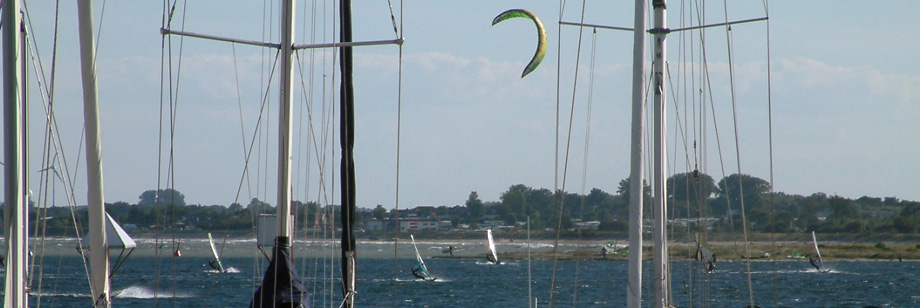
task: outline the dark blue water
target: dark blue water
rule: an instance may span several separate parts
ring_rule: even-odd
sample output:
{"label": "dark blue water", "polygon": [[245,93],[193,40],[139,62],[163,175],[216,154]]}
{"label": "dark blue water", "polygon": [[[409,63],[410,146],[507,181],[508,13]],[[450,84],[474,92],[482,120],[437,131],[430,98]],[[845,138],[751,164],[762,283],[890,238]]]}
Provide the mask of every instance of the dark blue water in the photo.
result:
{"label": "dark blue water", "polygon": [[[410,269],[414,264],[414,259],[402,258],[394,265],[392,258],[359,259],[357,307],[526,307],[528,299],[527,260],[511,260],[499,265],[485,264],[481,259],[427,259],[429,270],[439,279],[432,283],[412,279]],[[828,273],[815,273],[807,261],[761,262],[750,262],[752,288],[755,303],[763,307],[860,307],[871,305],[886,307],[920,307],[920,262],[826,262],[832,271]],[[207,257],[156,258],[149,256],[132,257],[113,279],[113,305],[117,307],[246,307],[256,288],[266,262],[259,257],[226,257],[223,262],[233,273],[216,273],[206,268]],[[558,261],[556,273],[556,292],[553,297],[554,307],[625,307],[626,261]],[[674,261],[672,265],[672,289],[675,303],[680,307],[743,307],[749,303],[747,263],[719,261],[717,273],[701,275],[695,267],[688,269],[688,263]],[[51,257],[44,260],[40,294],[35,281],[36,294],[30,297],[30,306],[53,307],[86,307],[91,305],[83,264],[78,257]],[[341,299],[340,281],[328,279],[329,275],[340,276],[338,264],[311,259],[298,261],[298,268],[305,269],[305,283],[313,295],[314,307],[338,307]],[[533,261],[532,291],[542,307],[548,307],[553,261]],[[652,296],[652,288],[644,289],[644,296]],[[645,275],[646,285],[651,282],[650,275]],[[647,262],[646,271],[652,270]]]}

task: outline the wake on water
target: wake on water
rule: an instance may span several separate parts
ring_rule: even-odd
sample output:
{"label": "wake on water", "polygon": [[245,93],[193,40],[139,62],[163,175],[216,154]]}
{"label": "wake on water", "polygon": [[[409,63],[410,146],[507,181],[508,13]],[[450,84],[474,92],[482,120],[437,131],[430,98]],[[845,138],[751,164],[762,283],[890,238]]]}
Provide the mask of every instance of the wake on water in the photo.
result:
{"label": "wake on water", "polygon": [[[223,273],[238,273],[242,272],[240,270],[236,268],[231,266],[232,267],[228,267]],[[210,273],[220,274],[221,272],[215,269],[208,269],[206,270],[203,272]]]}
{"label": "wake on water", "polygon": [[511,265],[516,266],[520,264],[516,262],[514,262],[501,261],[501,263],[498,263],[498,264],[486,261],[476,261],[476,263],[474,264],[481,265]]}
{"label": "wake on water", "polygon": [[142,286],[131,286],[119,291],[113,293],[113,297],[118,298],[152,299],[156,297],[163,298],[191,298],[195,296],[191,293],[181,292],[155,292],[151,288]]}

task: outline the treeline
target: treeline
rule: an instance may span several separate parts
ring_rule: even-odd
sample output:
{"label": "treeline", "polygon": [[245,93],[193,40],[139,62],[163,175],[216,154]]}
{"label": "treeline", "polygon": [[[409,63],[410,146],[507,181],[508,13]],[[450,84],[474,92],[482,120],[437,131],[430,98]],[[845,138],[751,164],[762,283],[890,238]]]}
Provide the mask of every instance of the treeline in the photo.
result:
{"label": "treeline", "polygon": [[[255,231],[257,216],[263,214],[276,214],[276,207],[254,197],[248,204],[233,203],[228,206],[222,205],[214,205],[186,204],[184,195],[180,192],[172,189],[163,190],[148,190],[141,194],[137,203],[131,204],[123,201],[106,204],[106,210],[121,226],[133,229],[131,233],[142,232],[176,232],[205,230],[209,232],[227,232],[246,233]],[[49,235],[74,235],[74,225],[79,225],[81,230],[87,230],[87,207],[40,207],[30,204],[30,211],[31,222],[30,229],[36,228]],[[292,205],[298,222],[313,221],[323,222],[322,215],[317,219],[317,205],[313,202],[294,201]],[[338,207],[327,206],[319,210],[322,214],[332,211],[338,216]],[[364,219],[360,212],[357,218]],[[44,217],[38,221],[34,217]]]}
{"label": "treeline", "polygon": [[[852,199],[818,193],[806,196],[773,192],[768,181],[749,175],[739,174],[729,175],[717,182],[709,175],[694,172],[674,175],[668,179],[669,219],[675,227],[674,232],[698,232],[704,229],[714,232],[741,232],[743,210],[749,231],[785,233],[814,231],[828,233],[917,233],[920,220],[920,202],[900,200],[894,197],[863,197]],[[495,201],[482,201],[474,190],[463,204],[419,207],[396,212],[378,204],[375,209],[362,209],[357,212],[356,223],[361,227],[371,219],[386,220],[398,215],[403,219],[411,214],[417,219],[441,221],[449,220],[455,228],[465,224],[474,229],[485,223],[500,221],[506,226],[523,227],[528,219],[533,230],[575,228],[579,222],[599,222],[598,230],[625,232],[628,226],[629,180],[624,178],[612,194],[596,188],[584,195],[514,184]],[[136,203],[118,202],[107,204],[107,211],[122,225],[134,225],[140,232],[170,231],[253,232],[258,214],[275,214],[275,206],[254,198],[246,205],[235,203],[228,205],[186,205],[183,194],[174,189],[144,191]],[[30,211],[34,227],[40,225],[48,235],[73,235],[75,223],[86,230],[86,207],[55,207],[39,208],[32,205]],[[328,205],[320,207],[314,202],[293,201],[295,220],[299,226],[338,225],[338,206]],[[652,202],[651,191],[646,183],[644,191],[645,217],[652,218]]]}

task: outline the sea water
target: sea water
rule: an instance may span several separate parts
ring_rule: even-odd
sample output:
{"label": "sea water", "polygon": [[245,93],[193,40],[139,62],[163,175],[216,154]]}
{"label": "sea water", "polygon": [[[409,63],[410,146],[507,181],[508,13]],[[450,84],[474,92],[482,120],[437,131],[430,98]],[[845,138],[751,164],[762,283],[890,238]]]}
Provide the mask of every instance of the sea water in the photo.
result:
{"label": "sea water", "polygon": [[[624,307],[626,303],[627,262],[602,260],[572,261],[535,260],[530,263],[532,278],[528,285],[528,260],[505,260],[500,264],[492,264],[478,258],[450,258],[437,243],[421,243],[419,247],[430,271],[438,279],[432,283],[414,279],[410,269],[415,265],[414,251],[402,241],[396,249],[393,242],[359,242],[356,307],[528,307],[528,293],[543,307],[549,307],[551,285],[553,306],[573,307]],[[920,307],[920,262],[874,261],[826,261],[830,272],[818,273],[806,261],[718,261],[715,273],[703,273],[697,262],[671,261],[671,284],[674,303],[680,307],[743,307],[750,304],[752,293],[754,303],[763,307]],[[183,256],[175,257],[167,249],[158,254],[140,249],[112,278],[112,301],[114,307],[247,307],[261,280],[268,261],[255,249],[251,241],[234,241],[222,261],[228,272],[220,273],[207,265],[211,258],[206,242],[187,240],[179,246]],[[83,307],[92,306],[84,262],[73,249],[69,253],[55,252],[36,259],[30,307]],[[314,242],[300,245],[295,251],[297,267],[312,298],[314,307],[339,307],[342,298],[340,272],[335,244]],[[645,262],[643,298],[653,295],[651,264]],[[455,251],[458,256],[478,255],[482,246],[462,244]],[[498,245],[498,250],[521,248],[506,243]],[[140,240],[139,246],[153,246]]]}

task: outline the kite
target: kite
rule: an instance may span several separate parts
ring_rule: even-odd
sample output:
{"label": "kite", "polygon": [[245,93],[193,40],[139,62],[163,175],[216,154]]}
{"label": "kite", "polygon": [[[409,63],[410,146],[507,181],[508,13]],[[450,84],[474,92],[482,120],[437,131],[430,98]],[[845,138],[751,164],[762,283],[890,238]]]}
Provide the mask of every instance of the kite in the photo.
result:
{"label": "kite", "polygon": [[532,19],[537,28],[538,40],[537,49],[533,57],[524,70],[521,76],[523,78],[535,69],[542,61],[547,49],[547,37],[542,23],[535,14],[525,9],[510,9],[503,12],[494,18],[492,22],[493,26],[498,23],[505,20],[518,17]]}

